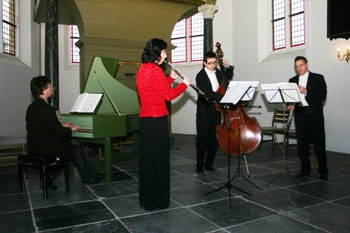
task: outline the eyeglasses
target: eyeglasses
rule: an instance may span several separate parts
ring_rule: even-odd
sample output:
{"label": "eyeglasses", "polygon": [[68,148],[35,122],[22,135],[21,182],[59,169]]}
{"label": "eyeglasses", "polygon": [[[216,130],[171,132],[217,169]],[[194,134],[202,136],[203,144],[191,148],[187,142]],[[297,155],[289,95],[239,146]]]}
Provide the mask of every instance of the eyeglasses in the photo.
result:
{"label": "eyeglasses", "polygon": [[212,64],[216,65],[217,64],[216,60],[215,62],[206,62],[207,65],[214,65]]}

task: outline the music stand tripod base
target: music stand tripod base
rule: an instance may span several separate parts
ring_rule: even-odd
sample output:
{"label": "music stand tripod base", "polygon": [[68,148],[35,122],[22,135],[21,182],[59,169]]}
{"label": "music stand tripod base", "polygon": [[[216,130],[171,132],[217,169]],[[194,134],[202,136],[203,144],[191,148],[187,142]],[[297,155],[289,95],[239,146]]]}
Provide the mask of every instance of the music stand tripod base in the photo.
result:
{"label": "music stand tripod base", "polygon": [[[244,173],[241,168],[240,163],[240,150],[239,152],[240,144],[240,119],[236,119],[238,120],[237,129],[238,127],[238,143],[237,164],[237,168],[234,173],[232,177],[231,178],[231,173],[230,169],[231,165],[230,154],[230,133],[231,127],[229,119],[230,117],[229,113],[230,109],[228,106],[225,110],[227,122],[228,141],[227,146],[227,175],[228,173],[227,181],[224,185],[220,187],[209,192],[205,193],[205,195],[208,195],[218,191],[226,187],[228,188],[230,207],[231,209],[231,188],[234,188],[248,195],[252,196],[252,194],[236,186],[231,183],[233,180],[240,178],[238,177],[242,177],[251,184],[257,188],[262,191],[262,189],[256,185],[245,176]],[[236,111],[239,111],[239,108],[237,108]],[[239,116],[239,114],[236,115]]]}
{"label": "music stand tripod base", "polygon": [[[283,172],[279,172],[270,182],[266,184],[266,188],[267,187],[281,176],[285,176],[287,175],[298,187],[299,185],[292,175],[290,173],[288,168],[286,164],[286,140],[285,142],[286,132],[285,123],[284,124],[283,141],[283,147],[284,148],[280,147],[282,149],[283,153]],[[283,116],[285,117],[285,103],[284,106],[284,110],[283,108],[284,114]],[[284,120],[283,122],[285,122],[285,119]],[[278,144],[280,143],[278,142],[277,142]]]}

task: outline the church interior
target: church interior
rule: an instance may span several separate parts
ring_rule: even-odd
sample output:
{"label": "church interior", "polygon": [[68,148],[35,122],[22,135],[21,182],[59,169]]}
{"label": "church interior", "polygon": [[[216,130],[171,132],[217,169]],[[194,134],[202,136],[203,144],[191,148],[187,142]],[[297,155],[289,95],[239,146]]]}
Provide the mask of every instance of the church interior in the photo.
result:
{"label": "church interior", "polygon": [[[279,1],[288,4],[293,0],[262,0],[256,1],[234,0],[99,0],[33,0],[29,1],[3,0],[2,7],[8,2],[15,3],[16,34],[15,55],[0,53],[0,108],[0,224],[1,232],[177,232],[348,232],[350,213],[350,145],[348,141],[350,129],[346,116],[350,111],[346,106],[350,55],[350,24],[338,20],[333,27],[331,16],[343,15],[349,5],[345,0],[343,9],[331,10],[330,0],[303,0],[304,42],[299,46],[273,49],[273,29],[271,25],[272,5]],[[222,148],[217,151],[214,171],[196,172],[196,109],[197,91],[189,87],[184,94],[169,103],[170,151],[170,207],[164,210],[146,211],[141,208],[138,201],[139,159],[137,155],[139,102],[135,81],[144,44],[151,38],[163,38],[168,44],[168,54],[177,47],[172,43],[172,33],[176,23],[200,12],[204,17],[204,50],[215,51],[215,43],[220,41],[226,59],[235,67],[233,80],[259,83],[246,114],[256,118],[262,128],[270,127],[275,109],[284,109],[285,104],[268,102],[260,85],[285,82],[295,75],[294,58],[301,55],[308,58],[310,71],[323,74],[327,85],[327,97],[323,107],[329,175],[327,180],[318,179],[317,160],[311,144],[311,176],[294,179],[300,168],[295,136],[290,136],[287,144],[282,133],[273,138],[264,134],[258,147],[247,154],[229,155]],[[65,192],[65,179],[63,171],[56,180],[58,190],[49,190],[47,200],[43,198],[41,182],[37,173],[29,168],[24,175],[23,191],[19,193],[18,180],[17,154],[26,153],[26,110],[31,101],[30,78],[41,74],[53,77],[54,93],[52,104],[56,108],[59,119],[83,124],[93,122],[86,131],[72,136],[86,144],[85,150],[96,169],[102,169],[105,176],[103,181],[87,185],[81,183],[76,169],[70,168],[70,192]],[[91,116],[70,114],[71,108],[80,93],[103,92],[103,102]],[[193,80],[203,64],[201,60],[172,63],[178,71]],[[79,50],[79,62],[71,62],[71,24],[79,29],[79,37],[75,45]],[[346,34],[331,34],[340,25],[347,25]],[[295,131],[295,124],[292,120],[290,128]],[[1,49],[5,49],[4,37]]]}

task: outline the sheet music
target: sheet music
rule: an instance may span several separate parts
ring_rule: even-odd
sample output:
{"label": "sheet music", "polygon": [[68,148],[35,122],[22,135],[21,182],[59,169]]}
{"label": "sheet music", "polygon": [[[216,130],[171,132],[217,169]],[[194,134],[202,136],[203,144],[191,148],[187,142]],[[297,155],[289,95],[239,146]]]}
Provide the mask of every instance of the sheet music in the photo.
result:
{"label": "sheet music", "polygon": [[295,103],[300,102],[300,96],[301,94],[298,87],[296,83],[284,82],[278,84],[280,89],[285,103]]}
{"label": "sheet music", "polygon": [[249,84],[250,86],[249,88],[241,99],[241,101],[251,101],[254,96],[256,90],[259,84],[259,81],[234,81],[240,84]]}
{"label": "sheet music", "polygon": [[279,84],[277,83],[270,83],[266,84],[260,84],[260,86],[264,93],[268,102],[273,103],[282,103],[283,101],[281,94],[279,92]]}
{"label": "sheet music", "polygon": [[241,100],[243,96],[251,86],[251,84],[250,82],[246,82],[230,81],[230,82],[227,88],[224,96],[221,100],[220,103],[230,103],[235,105]]}
{"label": "sheet music", "polygon": [[273,103],[284,103],[282,102],[289,103],[295,103],[300,102],[300,94],[299,89],[296,83],[282,82],[280,83],[276,83],[260,84],[261,88],[263,91],[265,95],[268,102]]}
{"label": "sheet music", "polygon": [[81,93],[77,98],[70,112],[73,113],[94,113],[103,95],[102,93]]}

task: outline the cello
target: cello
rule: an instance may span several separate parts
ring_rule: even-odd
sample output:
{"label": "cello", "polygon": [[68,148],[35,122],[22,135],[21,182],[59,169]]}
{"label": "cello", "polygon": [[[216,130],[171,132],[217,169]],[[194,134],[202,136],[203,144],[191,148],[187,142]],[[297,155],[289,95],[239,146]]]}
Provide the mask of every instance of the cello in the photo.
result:
{"label": "cello", "polygon": [[[226,153],[232,155],[236,155],[245,154],[249,153],[253,151],[260,145],[262,137],[262,133],[260,125],[255,117],[251,117],[246,113],[244,104],[240,104],[233,106],[229,106],[223,107],[216,103],[216,107],[218,111],[220,111],[222,115],[221,120],[221,124],[217,126],[217,137],[220,148]],[[218,42],[216,43],[217,51],[216,51],[218,58],[218,65],[222,73],[223,79],[222,83],[219,87],[217,91],[219,94],[224,95],[226,91],[229,81],[225,72],[225,68],[222,64],[223,52],[221,48],[221,44]]]}

